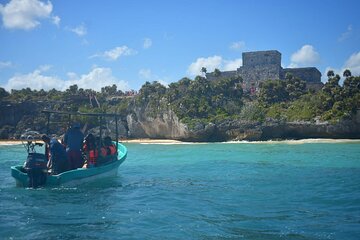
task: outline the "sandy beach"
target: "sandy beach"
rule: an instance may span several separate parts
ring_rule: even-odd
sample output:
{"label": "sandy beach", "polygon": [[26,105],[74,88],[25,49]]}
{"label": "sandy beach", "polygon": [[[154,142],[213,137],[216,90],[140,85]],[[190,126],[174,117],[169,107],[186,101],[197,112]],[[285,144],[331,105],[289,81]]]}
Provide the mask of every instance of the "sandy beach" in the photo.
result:
{"label": "sandy beach", "polygon": [[[222,142],[225,143],[229,143],[250,144],[274,144],[278,143],[289,144],[294,144],[317,143],[333,143],[360,142],[360,139],[303,139],[299,140],[280,140],[258,141],[234,141]],[[191,144],[192,142],[182,142],[182,141],[167,139],[151,139],[146,138],[142,139],[120,139],[119,142],[124,143],[128,143],[149,144]],[[22,140],[0,140],[0,145],[17,145],[22,144]],[[39,140],[35,142],[41,142],[41,140]],[[194,142],[192,143],[197,143],[199,142]],[[206,142],[201,142],[202,144]]]}
{"label": "sandy beach", "polygon": [[125,143],[137,143],[154,144],[180,144],[184,142],[182,142],[177,140],[165,139],[127,139],[125,140],[120,140],[120,142]]}
{"label": "sandy beach", "polygon": [[[123,143],[134,143],[153,144],[178,144],[183,143],[183,142],[175,140],[165,139],[120,139],[119,141]],[[22,140],[0,140],[0,145],[15,145],[22,144]],[[37,141],[35,142],[41,142],[41,140]]]}
{"label": "sandy beach", "polygon": [[0,140],[0,145],[15,145],[22,144],[22,141],[20,140]]}

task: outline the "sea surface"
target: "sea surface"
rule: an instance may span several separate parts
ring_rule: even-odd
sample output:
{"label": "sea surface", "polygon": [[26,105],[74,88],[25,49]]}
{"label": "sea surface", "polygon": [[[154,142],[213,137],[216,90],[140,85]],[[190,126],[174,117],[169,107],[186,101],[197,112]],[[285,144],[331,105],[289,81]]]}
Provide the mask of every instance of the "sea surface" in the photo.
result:
{"label": "sea surface", "polygon": [[119,168],[118,176],[93,183],[72,188],[34,189],[17,188],[10,174],[10,166],[22,164],[26,156],[25,149],[20,145],[0,146],[0,239],[267,239],[360,239],[360,141],[310,141],[290,141],[285,142],[232,143],[184,144],[146,144],[124,143],[128,148],[128,158]]}

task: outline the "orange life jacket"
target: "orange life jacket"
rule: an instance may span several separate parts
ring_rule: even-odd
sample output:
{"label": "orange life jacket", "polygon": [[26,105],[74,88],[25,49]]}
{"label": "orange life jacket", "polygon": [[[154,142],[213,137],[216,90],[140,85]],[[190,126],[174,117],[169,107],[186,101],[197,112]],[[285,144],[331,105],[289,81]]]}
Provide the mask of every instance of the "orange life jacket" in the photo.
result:
{"label": "orange life jacket", "polygon": [[114,155],[116,154],[116,147],[113,145],[109,145],[111,146],[106,146],[101,148],[101,153],[103,156]]}
{"label": "orange life jacket", "polygon": [[95,149],[87,149],[90,147],[86,144],[84,144],[83,149],[83,151],[87,154],[88,160],[88,165],[95,165],[96,163],[96,161],[98,157],[98,151],[95,147]]}
{"label": "orange life jacket", "polygon": [[97,149],[93,149],[95,150],[89,150],[88,157],[89,155],[88,162],[89,160],[88,164],[93,165],[97,164],[96,163],[96,161],[98,157],[98,153]]}

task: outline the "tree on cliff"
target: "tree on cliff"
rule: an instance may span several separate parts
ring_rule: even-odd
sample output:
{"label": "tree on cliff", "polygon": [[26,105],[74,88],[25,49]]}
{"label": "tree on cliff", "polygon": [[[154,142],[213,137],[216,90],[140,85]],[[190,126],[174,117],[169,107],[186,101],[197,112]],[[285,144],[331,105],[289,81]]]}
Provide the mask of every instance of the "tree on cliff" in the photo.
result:
{"label": "tree on cliff", "polygon": [[320,111],[321,115],[324,120],[328,120],[337,121],[341,119],[349,119],[356,114],[356,110],[360,108],[360,77],[356,77],[350,76],[349,72],[343,75],[348,75],[344,81],[343,86],[339,85],[340,76],[338,74],[330,78],[325,84],[321,91],[316,94],[321,100],[321,104],[317,106]]}
{"label": "tree on cliff", "polygon": [[108,96],[123,95],[123,93],[120,89],[118,92],[117,88],[117,85],[115,84],[107,86],[101,88],[101,93],[104,95]]}
{"label": "tree on cliff", "polygon": [[286,84],[286,92],[288,93],[289,99],[289,100],[293,100],[298,99],[298,98],[306,93],[306,82],[300,79],[301,78],[293,77],[292,75],[287,79],[285,80]]}
{"label": "tree on cliff", "polygon": [[191,79],[184,77],[186,78],[183,78],[177,82],[172,82],[174,83],[169,84],[169,87],[166,92],[166,95],[169,102],[173,102],[179,98],[186,92],[190,85],[192,81]]}
{"label": "tree on cliff", "polygon": [[343,75],[345,78],[351,77],[351,71],[349,69],[345,69],[347,70],[344,70]]}
{"label": "tree on cliff", "polygon": [[4,98],[9,96],[9,94],[4,88],[0,87],[0,100]]}
{"label": "tree on cliff", "polygon": [[213,121],[226,118],[237,114],[241,111],[242,103],[242,94],[243,92],[241,86],[237,85],[241,79],[239,78],[221,78],[211,81],[198,75],[194,80],[192,80],[185,78],[176,83],[172,83],[166,91],[166,95],[171,107],[180,119],[185,119],[184,121],[188,123],[201,119],[201,121]]}
{"label": "tree on cliff", "polygon": [[71,94],[74,95],[78,93],[78,86],[79,85],[75,84],[70,86],[68,87],[70,88],[66,89],[66,93],[67,92]]}
{"label": "tree on cliff", "polygon": [[203,76],[206,76],[207,69],[204,67],[201,68],[201,74],[202,72]]}
{"label": "tree on cliff", "polygon": [[155,81],[151,83],[147,81],[141,88],[139,91],[139,95],[136,98],[141,105],[141,107],[145,107],[147,106],[154,109],[154,114],[156,113],[160,106],[159,102],[165,95],[166,91],[166,87],[159,83],[159,82]]}
{"label": "tree on cliff", "polygon": [[329,70],[327,73],[327,76],[329,79],[335,76],[335,75],[333,70]]}
{"label": "tree on cliff", "polygon": [[269,80],[262,82],[260,85],[259,97],[259,101],[265,104],[265,105],[269,105],[280,102],[284,101],[288,98],[288,94],[286,91],[286,85],[284,81],[278,80]]}

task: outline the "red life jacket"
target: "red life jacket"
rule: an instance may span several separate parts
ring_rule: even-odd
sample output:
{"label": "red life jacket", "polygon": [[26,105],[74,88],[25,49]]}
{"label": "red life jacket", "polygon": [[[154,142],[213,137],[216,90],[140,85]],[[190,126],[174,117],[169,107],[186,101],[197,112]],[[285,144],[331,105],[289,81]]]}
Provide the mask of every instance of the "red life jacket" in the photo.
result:
{"label": "red life jacket", "polygon": [[111,146],[106,146],[101,148],[101,153],[103,156],[114,155],[116,154],[116,147],[113,145],[109,145]]}
{"label": "red life jacket", "polygon": [[95,165],[96,163],[96,161],[98,157],[98,153],[97,149],[92,149],[94,150],[89,150],[88,157],[89,155],[88,162],[89,160],[88,164]]}
{"label": "red life jacket", "polygon": [[84,144],[83,149],[86,154],[87,154],[88,158],[88,164],[91,165],[95,165],[96,163],[96,161],[98,157],[98,151],[95,147],[95,149],[87,149],[90,147],[86,144]]}
{"label": "red life jacket", "polygon": [[117,151],[116,150],[116,146],[112,145],[109,146],[110,151],[110,155],[115,155]]}

